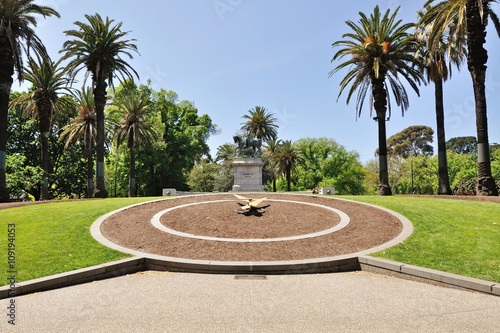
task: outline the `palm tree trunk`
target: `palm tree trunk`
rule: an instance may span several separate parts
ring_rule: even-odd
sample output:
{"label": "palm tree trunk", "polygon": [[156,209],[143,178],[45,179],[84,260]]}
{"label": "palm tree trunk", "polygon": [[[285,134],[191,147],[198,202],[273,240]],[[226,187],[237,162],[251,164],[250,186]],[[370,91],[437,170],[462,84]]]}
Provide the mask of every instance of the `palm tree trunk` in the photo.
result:
{"label": "palm tree trunk", "polygon": [[41,131],[41,165],[43,172],[42,184],[41,189],[40,196],[40,200],[49,200],[48,185],[48,179],[49,175],[48,168],[48,140],[49,132],[45,131]]}
{"label": "palm tree trunk", "polygon": [[443,195],[451,195],[452,193],[449,183],[448,169],[447,162],[446,142],[445,137],[444,118],[443,95],[443,79],[439,79],[434,81],[435,87],[435,102],[436,112],[437,130],[438,152],[438,175],[439,181],[438,190],[438,194]]}
{"label": "palm tree trunk", "polygon": [[290,192],[291,190],[291,169],[289,168],[287,168],[286,171],[287,188],[287,191]]}
{"label": "palm tree trunk", "polygon": [[13,80],[11,79],[9,84],[3,75],[0,75],[0,202],[7,202],[9,199],[9,193],[7,188],[6,179],[6,155],[7,133],[8,109],[10,90],[10,86]]}
{"label": "palm tree trunk", "polygon": [[487,113],[485,87],[486,63],[488,58],[486,49],[484,49],[485,38],[486,36],[487,9],[484,10],[483,17],[481,17],[478,2],[477,0],[468,0],[466,7],[468,56],[467,61],[468,67],[473,83],[475,102],[478,157],[478,176],[476,185],[477,195],[492,196],[498,196],[496,185],[491,173],[487,120]]}
{"label": "palm tree trunk", "polygon": [[92,133],[92,128],[88,126],[87,131],[85,137],[87,153],[87,198],[91,198],[93,195],[94,190],[93,179],[93,171],[92,140],[93,142]]}
{"label": "palm tree trunk", "polygon": [[104,83],[98,84],[95,86],[94,93],[94,98],[97,124],[96,128],[97,132],[96,143],[96,188],[94,192],[94,197],[101,198],[107,198],[107,192],[105,188],[104,173],[105,134],[104,119],[104,111],[106,100],[106,84]]}
{"label": "palm tree trunk", "polygon": [[7,134],[8,111],[11,87],[13,82],[12,76],[14,73],[14,64],[9,40],[5,37],[0,37],[0,115],[0,202],[5,202],[9,200],[9,194],[6,182],[6,156]]}
{"label": "palm tree trunk", "polygon": [[48,147],[48,143],[50,132],[51,121],[50,120],[50,105],[46,106],[44,102],[43,102],[36,106],[39,110],[39,129],[41,136],[41,167],[43,171],[43,175],[40,196],[40,200],[49,200],[48,184],[49,172]]}
{"label": "palm tree trunk", "polygon": [[136,197],[135,182],[135,146],[131,146],[130,149],[130,165],[129,184],[129,197]]}
{"label": "palm tree trunk", "polygon": [[377,120],[378,126],[379,157],[379,176],[378,195],[393,195],[389,184],[387,153],[386,134],[386,113],[387,93],[384,86],[384,77],[382,74],[376,79],[372,79],[372,91],[374,102],[374,106],[377,116],[374,120]]}

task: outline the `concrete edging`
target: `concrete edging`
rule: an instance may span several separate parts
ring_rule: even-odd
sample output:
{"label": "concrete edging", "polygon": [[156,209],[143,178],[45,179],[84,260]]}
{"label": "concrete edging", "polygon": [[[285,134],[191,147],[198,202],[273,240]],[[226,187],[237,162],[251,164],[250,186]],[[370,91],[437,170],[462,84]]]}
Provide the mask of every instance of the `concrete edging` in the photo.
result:
{"label": "concrete edging", "polygon": [[361,266],[361,270],[368,270],[366,266],[377,268],[387,272],[393,272],[399,274],[396,276],[409,276],[419,278],[419,280],[423,280],[431,282],[436,282],[442,285],[467,289],[494,295],[500,296],[500,283],[493,282],[464,276],[416,266],[368,256],[360,256],[358,259]]}
{"label": "concrete edging", "polygon": [[493,295],[500,296],[500,284],[492,282],[439,271],[368,256],[351,256],[339,257],[333,260],[327,260],[321,259],[285,262],[210,262],[194,260],[167,260],[163,257],[136,257],[121,260],[27,281],[15,284],[14,295],[10,286],[0,287],[0,299],[13,297],[75,285],[149,270],[221,274],[265,274],[269,275],[284,274],[300,274],[346,272],[351,271],[368,271],[376,267],[379,271],[396,273],[398,277],[415,277],[422,282],[434,282],[444,286],[461,288]]}

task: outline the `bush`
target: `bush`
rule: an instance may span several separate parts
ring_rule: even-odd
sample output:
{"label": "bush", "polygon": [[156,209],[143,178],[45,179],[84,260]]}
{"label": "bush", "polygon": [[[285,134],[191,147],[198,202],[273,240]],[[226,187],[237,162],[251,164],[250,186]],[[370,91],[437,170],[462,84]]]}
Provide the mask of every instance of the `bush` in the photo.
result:
{"label": "bush", "polygon": [[467,180],[462,180],[458,182],[453,186],[452,191],[454,195],[476,195],[476,180],[474,179],[469,179]]}

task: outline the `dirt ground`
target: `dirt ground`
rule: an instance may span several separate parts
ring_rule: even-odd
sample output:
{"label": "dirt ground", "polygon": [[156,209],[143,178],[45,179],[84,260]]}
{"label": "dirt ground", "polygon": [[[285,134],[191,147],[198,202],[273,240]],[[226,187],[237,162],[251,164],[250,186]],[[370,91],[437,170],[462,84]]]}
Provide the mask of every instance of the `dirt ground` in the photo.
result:
{"label": "dirt ground", "polygon": [[[122,246],[136,250],[166,256],[193,259],[225,261],[270,261],[293,260],[328,257],[356,252],[380,245],[396,237],[402,231],[402,224],[397,218],[382,210],[368,206],[338,199],[306,195],[266,194],[267,199],[263,204],[270,205],[261,216],[245,216],[234,211],[240,209],[234,196],[229,194],[195,196],[171,199],[133,207],[112,216],[103,222],[101,229],[102,234],[111,241]],[[269,242],[229,242],[202,240],[182,237],[167,233],[154,227],[150,221],[156,213],[172,207],[197,202],[205,203],[178,208],[164,214],[160,220],[163,225],[180,232],[197,235],[226,238],[277,238],[302,235],[316,232],[331,228],[341,222],[338,214],[325,208],[303,204],[310,203],[335,208],[347,214],[351,221],[345,228],[333,233],[313,238],[289,241]],[[294,202],[282,202],[273,200],[289,200]],[[218,201],[210,203],[206,201]]]}

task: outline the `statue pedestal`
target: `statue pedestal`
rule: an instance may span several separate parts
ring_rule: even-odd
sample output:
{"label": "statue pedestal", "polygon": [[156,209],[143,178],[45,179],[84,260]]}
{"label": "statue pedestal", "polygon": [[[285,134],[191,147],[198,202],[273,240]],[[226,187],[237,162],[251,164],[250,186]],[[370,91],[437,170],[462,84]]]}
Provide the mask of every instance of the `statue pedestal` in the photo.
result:
{"label": "statue pedestal", "polygon": [[262,168],[264,164],[260,158],[248,158],[236,157],[232,164],[234,168],[234,183],[232,191],[235,192],[247,192],[264,191],[264,188],[262,184]]}

